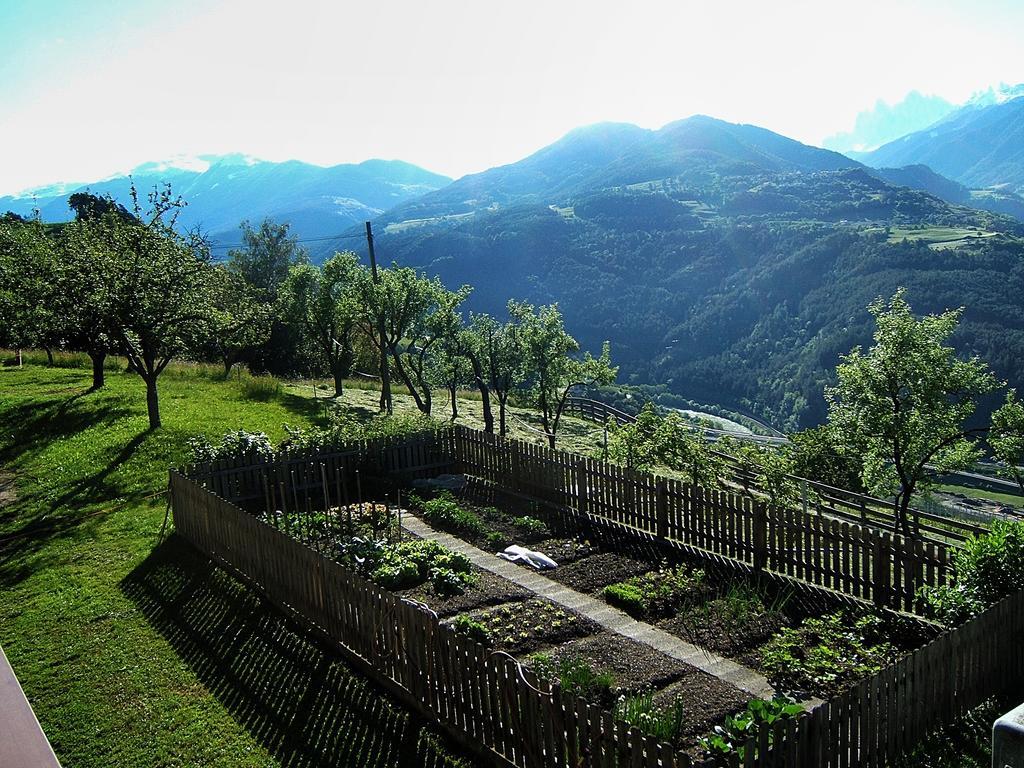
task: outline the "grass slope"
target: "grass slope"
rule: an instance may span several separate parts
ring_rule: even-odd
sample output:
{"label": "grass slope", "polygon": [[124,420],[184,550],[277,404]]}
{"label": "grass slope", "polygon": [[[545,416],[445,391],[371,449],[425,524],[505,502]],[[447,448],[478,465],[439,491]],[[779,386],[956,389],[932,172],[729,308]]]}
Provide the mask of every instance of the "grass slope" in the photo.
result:
{"label": "grass slope", "polygon": [[111,371],[106,389],[88,394],[89,374],[85,369],[30,367],[0,370],[0,559],[0,639],[61,761],[67,766],[126,766],[421,765],[448,760],[407,716],[344,665],[175,537],[157,546],[163,515],[167,466],[183,460],[185,438],[199,433],[215,436],[236,428],[266,431],[277,440],[284,436],[283,424],[308,425],[316,419],[317,404],[288,392],[265,403],[246,400],[240,384],[215,381],[200,371],[170,369],[160,382],[165,428],[148,433],[143,388],[138,377]]}

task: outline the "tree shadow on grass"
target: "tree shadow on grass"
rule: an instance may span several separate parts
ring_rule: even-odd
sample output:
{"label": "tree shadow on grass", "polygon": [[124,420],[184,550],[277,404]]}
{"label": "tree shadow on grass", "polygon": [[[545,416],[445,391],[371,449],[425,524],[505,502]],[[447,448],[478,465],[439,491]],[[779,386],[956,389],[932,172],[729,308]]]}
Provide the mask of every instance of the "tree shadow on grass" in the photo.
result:
{"label": "tree shadow on grass", "polygon": [[121,588],[205,686],[258,741],[285,766],[423,766],[434,757],[423,743],[419,726],[389,698],[351,670],[339,655],[317,642],[245,586],[212,564],[176,534],[155,549],[150,556],[122,581]]}
{"label": "tree shadow on grass", "polygon": [[[15,503],[5,511],[0,508],[0,524],[4,529],[0,539],[0,586],[9,587],[20,582],[46,565],[38,557],[54,539],[73,534],[79,536],[86,535],[102,521],[103,509],[85,513],[80,511],[79,506],[101,500],[120,499],[118,506],[135,501],[141,493],[124,496],[120,487],[110,481],[110,475],[130,458],[146,439],[147,433],[141,433],[120,449],[101,470],[82,478],[48,505],[48,509],[29,516]],[[21,522],[15,527],[7,529],[10,522]]]}

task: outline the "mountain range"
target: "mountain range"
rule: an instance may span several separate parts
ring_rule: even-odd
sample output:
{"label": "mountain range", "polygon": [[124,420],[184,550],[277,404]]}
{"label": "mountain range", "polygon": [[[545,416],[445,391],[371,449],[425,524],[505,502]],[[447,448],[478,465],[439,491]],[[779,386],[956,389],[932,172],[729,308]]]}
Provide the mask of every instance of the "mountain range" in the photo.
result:
{"label": "mountain range", "polygon": [[108,194],[127,205],[133,180],[142,198],[156,185],[168,183],[188,204],[178,220],[184,228],[200,227],[215,242],[238,243],[240,222],[245,219],[255,222],[265,217],[290,223],[294,232],[305,238],[325,238],[379,215],[386,209],[449,184],[451,179],[402,161],[369,160],[361,163],[323,167],[297,161],[269,162],[236,154],[198,157],[199,169],[194,161],[181,164],[185,167],[153,162],[136,167],[131,173],[72,188],[46,189],[18,196],[0,197],[0,211],[10,210],[28,216],[37,208],[44,221],[66,221],[71,214],[66,201],[73,192],[87,190],[99,195]]}
{"label": "mountain range", "polygon": [[[655,385],[673,395],[744,411],[784,428],[818,423],[825,415],[823,392],[842,353],[870,341],[869,302],[905,286],[914,309],[925,313],[966,306],[956,343],[963,353],[980,355],[1015,386],[1024,383],[1024,200],[1021,196],[1023,101],[1011,92],[954,110],[930,127],[855,158],[803,144],[765,129],[697,115],[654,131],[621,122],[582,127],[522,160],[453,181],[400,161],[377,161],[326,168],[296,162],[268,163],[237,156],[208,157],[205,169],[140,167],[133,176],[140,189],[167,180],[190,204],[182,224],[199,224],[215,238],[236,242],[238,222],[269,217],[288,222],[302,239],[343,234],[347,238],[308,245],[315,259],[356,244],[362,220],[374,219],[378,258],[438,274],[448,285],[472,284],[469,308],[500,313],[509,298],[559,303],[573,332],[589,350],[608,338],[625,383]],[[35,199],[0,198],[0,208],[26,212],[34,201],[48,221],[68,218],[65,189]],[[120,177],[88,186],[123,200],[128,181]]]}
{"label": "mountain range", "polygon": [[930,126],[892,141],[870,152],[853,156],[874,167],[925,164],[936,172],[970,187],[1024,193],[1024,85],[1018,85],[971,101]]}

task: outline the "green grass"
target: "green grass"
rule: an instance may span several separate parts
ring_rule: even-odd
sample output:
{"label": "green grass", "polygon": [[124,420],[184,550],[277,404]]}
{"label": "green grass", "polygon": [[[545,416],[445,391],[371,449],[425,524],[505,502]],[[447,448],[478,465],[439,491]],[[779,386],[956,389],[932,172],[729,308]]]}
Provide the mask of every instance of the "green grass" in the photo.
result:
{"label": "green grass", "polygon": [[939,249],[957,246],[967,242],[997,236],[999,233],[973,227],[964,228],[956,227],[931,226],[920,228],[890,228],[888,242],[895,243],[906,241],[919,241],[927,243],[929,247]]}
{"label": "green grass", "polygon": [[[160,381],[163,429],[148,432],[142,380],[111,365],[105,390],[89,393],[89,369],[27,365],[21,369],[0,369],[0,467],[8,482],[13,474],[17,498],[0,507],[0,640],[61,761],[67,766],[152,766],[395,765],[416,763],[417,748],[433,749],[407,714],[235,581],[207,564],[177,537],[158,545],[168,466],[183,462],[185,438],[201,433],[213,437],[238,428],[265,431],[277,441],[285,436],[283,424],[308,425],[319,419],[319,404],[286,390],[263,402],[246,398],[238,381],[222,381],[215,367],[175,366]],[[10,484],[0,475],[0,494]]]}
{"label": "green grass", "polygon": [[1024,506],[1024,497],[1018,495],[996,492],[964,486],[947,484],[936,485],[936,489],[940,491],[957,494],[969,497],[984,499],[1019,508]]}

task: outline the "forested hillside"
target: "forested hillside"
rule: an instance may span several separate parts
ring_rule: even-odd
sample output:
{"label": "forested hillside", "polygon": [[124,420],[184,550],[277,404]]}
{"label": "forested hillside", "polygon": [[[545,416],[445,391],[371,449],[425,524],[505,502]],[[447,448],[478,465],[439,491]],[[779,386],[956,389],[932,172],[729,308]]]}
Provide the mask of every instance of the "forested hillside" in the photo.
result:
{"label": "forested hillside", "polygon": [[[512,294],[536,302],[558,302],[586,348],[609,338],[624,381],[664,384],[685,397],[741,408],[785,427],[819,422],[825,413],[822,389],[842,353],[870,338],[867,303],[904,285],[916,310],[929,313],[963,305],[968,307],[956,341],[962,351],[982,355],[1015,384],[1024,380],[1024,312],[1018,299],[1024,289],[1024,226],[1017,220],[952,204],[925,192],[891,184],[841,155],[808,147],[759,129],[696,117],[655,132],[615,125],[579,131],[519,163],[467,178],[392,211],[380,219],[379,256],[439,274],[449,284],[470,283],[476,287],[469,305],[494,312]],[[935,183],[935,175],[917,174],[919,183]]]}

